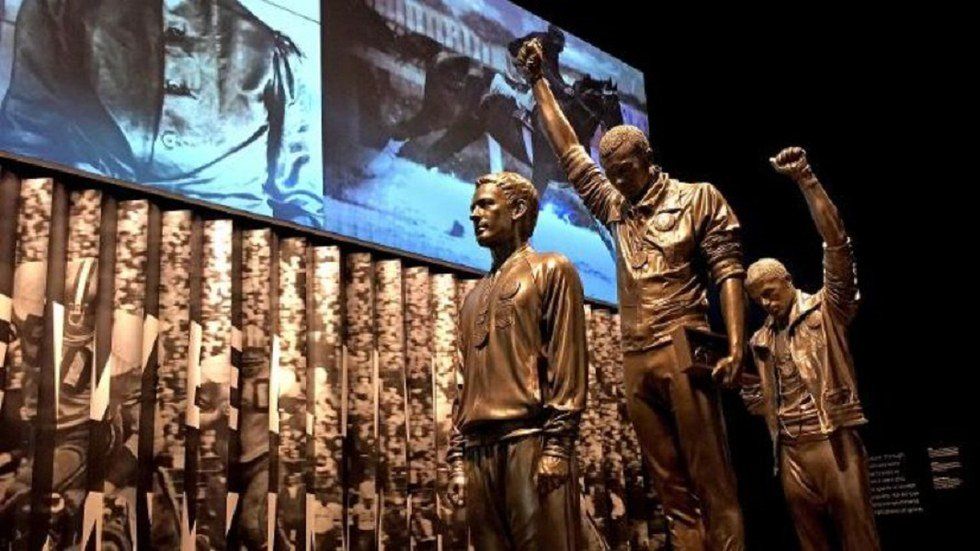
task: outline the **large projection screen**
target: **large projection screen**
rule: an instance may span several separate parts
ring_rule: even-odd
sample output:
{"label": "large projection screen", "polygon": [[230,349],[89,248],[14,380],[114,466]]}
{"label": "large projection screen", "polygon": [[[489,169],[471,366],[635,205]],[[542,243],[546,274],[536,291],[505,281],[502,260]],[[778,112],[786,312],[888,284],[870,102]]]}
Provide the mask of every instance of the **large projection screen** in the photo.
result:
{"label": "large projection screen", "polygon": [[297,224],[443,262],[481,270],[489,267],[490,255],[476,244],[468,214],[474,179],[488,171],[511,170],[531,178],[541,193],[541,212],[532,244],[538,249],[561,251],[576,264],[590,298],[615,302],[615,265],[612,238],[587,212],[565,180],[542,133],[536,128],[533,96],[513,65],[513,49],[521,40],[535,35],[544,41],[552,86],[581,137],[594,149],[603,130],[622,121],[647,129],[646,99],[642,72],[504,0],[0,0],[0,152],[31,158]]}

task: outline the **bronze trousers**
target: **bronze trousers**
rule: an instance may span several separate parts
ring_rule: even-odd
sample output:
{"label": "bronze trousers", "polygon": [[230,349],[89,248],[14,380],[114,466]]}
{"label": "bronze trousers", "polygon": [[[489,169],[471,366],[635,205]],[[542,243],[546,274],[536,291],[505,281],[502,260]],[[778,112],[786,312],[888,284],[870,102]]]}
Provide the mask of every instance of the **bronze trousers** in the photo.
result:
{"label": "bronze trousers", "polygon": [[566,482],[545,496],[538,492],[532,480],[542,448],[543,437],[538,434],[486,445],[466,447],[465,456],[466,487],[465,491],[466,515],[471,541],[477,551],[515,550],[535,551],[539,550],[560,551],[581,549],[578,487],[574,456],[571,461],[572,469]]}
{"label": "bronze trousers", "polygon": [[649,350],[624,354],[624,379],[628,411],[645,456],[652,469],[652,479],[663,504],[674,549],[685,551],[689,550],[740,551],[744,549],[744,534],[742,514],[738,503],[736,481],[730,462],[724,425],[717,388],[709,381],[695,381],[677,369],[672,346],[660,346]]}
{"label": "bronze trousers", "polygon": [[803,441],[781,439],[779,464],[782,484],[793,519],[802,551],[841,549],[848,551],[876,551],[879,546],[870,499],[866,454],[862,441],[854,429],[843,428],[826,439]]}

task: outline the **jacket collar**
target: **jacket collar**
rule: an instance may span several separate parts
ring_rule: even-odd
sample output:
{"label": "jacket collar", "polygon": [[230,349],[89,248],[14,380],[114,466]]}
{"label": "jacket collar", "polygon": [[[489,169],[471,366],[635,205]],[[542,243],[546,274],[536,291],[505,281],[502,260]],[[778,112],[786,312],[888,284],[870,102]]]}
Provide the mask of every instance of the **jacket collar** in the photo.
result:
{"label": "jacket collar", "polygon": [[659,175],[650,185],[643,197],[635,204],[634,208],[642,212],[653,212],[659,203],[665,207],[677,204],[677,191],[675,186],[670,185],[671,181],[668,174],[664,171],[660,171]]}
{"label": "jacket collar", "polygon": [[528,241],[526,241],[511,253],[500,265],[495,268],[492,265],[487,275],[490,277],[503,272],[505,268],[508,268],[518,260],[523,258],[527,255],[535,252]]}
{"label": "jacket collar", "polygon": [[817,308],[822,302],[820,293],[811,295],[797,289],[796,299],[791,310],[789,320],[789,327],[792,328],[807,314]]}
{"label": "jacket collar", "polygon": [[[790,330],[807,314],[817,308],[822,302],[822,295],[819,293],[810,295],[798,289],[796,291],[796,298],[791,308],[788,326]],[[776,330],[775,325],[775,320],[771,315],[766,318],[762,328],[754,335],[751,345],[755,347],[767,349],[771,349]]]}

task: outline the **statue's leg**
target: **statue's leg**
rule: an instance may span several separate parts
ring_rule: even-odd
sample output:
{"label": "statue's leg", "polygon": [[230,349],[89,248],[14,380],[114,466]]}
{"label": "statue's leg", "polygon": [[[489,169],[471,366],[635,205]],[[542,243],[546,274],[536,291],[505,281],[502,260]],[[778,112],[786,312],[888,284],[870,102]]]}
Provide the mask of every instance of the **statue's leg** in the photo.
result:
{"label": "statue's leg", "polygon": [[534,476],[543,446],[543,435],[533,435],[507,442],[506,472],[506,505],[513,550],[518,551],[532,551],[541,550],[570,551],[581,548],[581,523],[577,472],[573,455],[572,466],[565,482],[545,495],[540,493],[534,483]]}
{"label": "statue's leg", "polygon": [[718,389],[714,386],[697,384],[674,365],[671,371],[670,396],[680,446],[688,473],[701,506],[708,547],[721,551],[740,551],[744,549],[744,530],[741,510],[738,500],[735,475],[729,457]]}
{"label": "statue's leg", "polygon": [[683,551],[704,549],[706,545],[700,505],[682,453],[669,393],[671,376],[674,370],[672,349],[666,345],[648,351],[626,354],[624,358],[624,382],[628,412],[643,452],[650,466],[653,483],[661,500],[667,518],[671,541],[675,549]]}
{"label": "statue's leg", "polygon": [[465,458],[466,480],[465,500],[466,522],[469,529],[471,542],[477,551],[503,551],[511,549],[507,526],[503,520],[509,517],[504,498],[505,490],[503,486],[504,481],[500,477],[502,464],[507,462],[507,444],[492,444],[467,449]]}
{"label": "statue's leg", "polygon": [[802,551],[830,551],[833,547],[828,539],[825,499],[821,491],[821,487],[813,470],[815,459],[818,463],[824,442],[782,442],[779,447],[779,471],[784,494],[799,542]]}
{"label": "statue's leg", "polygon": [[875,551],[880,549],[870,497],[870,490],[866,451],[858,433],[852,427],[839,430],[825,442],[830,451],[823,462],[823,467],[829,473],[825,480],[829,481],[827,495],[831,517],[835,525],[842,548],[848,551],[855,550]]}

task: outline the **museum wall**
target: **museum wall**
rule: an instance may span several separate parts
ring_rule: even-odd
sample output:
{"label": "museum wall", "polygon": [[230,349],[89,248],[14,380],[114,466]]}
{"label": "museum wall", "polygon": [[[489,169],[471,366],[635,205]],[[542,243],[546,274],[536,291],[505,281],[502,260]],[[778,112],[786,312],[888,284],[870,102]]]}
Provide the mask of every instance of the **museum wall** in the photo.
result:
{"label": "museum wall", "polygon": [[[274,543],[281,548],[353,549],[466,548],[466,530],[445,499],[448,471],[443,459],[450,433],[459,304],[477,280],[447,270],[378,255],[202,208],[193,208],[70,177],[38,176],[24,177],[5,169],[0,184],[0,313],[2,373],[0,452],[0,544],[3,548],[88,547],[97,541],[111,549],[242,548]],[[591,548],[658,548],[664,542],[662,516],[642,476],[638,443],[626,418],[621,379],[618,315],[602,306],[586,306],[590,355],[588,401],[578,449],[583,509]]]}

